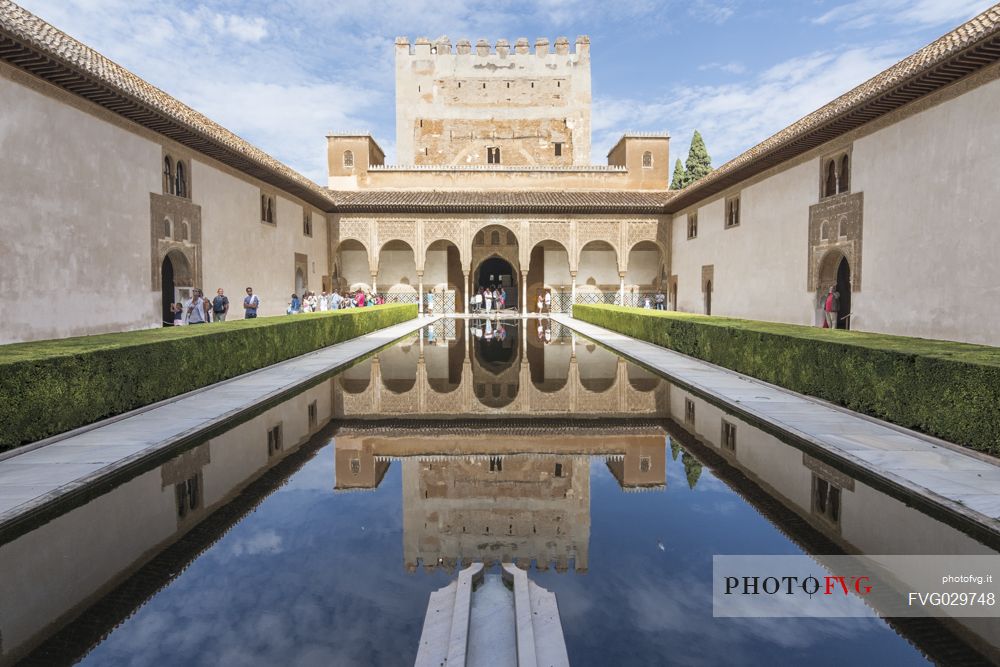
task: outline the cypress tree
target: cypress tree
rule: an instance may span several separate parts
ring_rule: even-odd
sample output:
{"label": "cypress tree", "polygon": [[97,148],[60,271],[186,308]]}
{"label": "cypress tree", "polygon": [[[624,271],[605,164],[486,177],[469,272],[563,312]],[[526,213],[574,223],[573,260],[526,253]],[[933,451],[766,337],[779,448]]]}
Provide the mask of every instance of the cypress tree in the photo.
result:
{"label": "cypress tree", "polygon": [[686,172],[687,178],[685,186],[695,182],[712,171],[711,160],[702,137],[696,129],[693,136],[686,163]]}
{"label": "cypress tree", "polygon": [[689,488],[693,490],[702,472],[702,464],[687,452],[682,450],[682,461]]}
{"label": "cypress tree", "polygon": [[671,450],[672,460],[676,461],[679,453],[681,451],[680,447],[674,439],[670,437],[670,446]]}
{"label": "cypress tree", "polygon": [[678,157],[675,164],[672,181],[670,185],[670,189],[674,189],[676,190],[683,189],[687,182],[687,174],[681,161]]}

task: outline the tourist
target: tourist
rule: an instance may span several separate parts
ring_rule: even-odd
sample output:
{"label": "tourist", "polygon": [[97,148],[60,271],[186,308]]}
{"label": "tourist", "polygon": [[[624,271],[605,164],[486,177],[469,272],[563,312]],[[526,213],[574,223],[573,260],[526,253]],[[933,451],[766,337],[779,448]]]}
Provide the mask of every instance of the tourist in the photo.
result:
{"label": "tourist", "polygon": [[187,310],[187,318],[189,324],[199,324],[208,322],[208,306],[207,302],[203,297],[202,289],[195,288],[194,292],[194,296]]}
{"label": "tourist", "polygon": [[544,298],[542,293],[542,289],[537,291],[536,308],[537,312],[540,313],[544,312]]}
{"label": "tourist", "polygon": [[505,288],[501,287],[499,295],[498,304],[498,309],[502,309],[506,307],[507,294]]}
{"label": "tourist", "polygon": [[665,303],[666,297],[662,290],[657,291],[654,298],[656,310],[665,310]]}
{"label": "tourist", "polygon": [[840,306],[839,301],[839,292],[835,290],[835,286],[830,286],[824,302],[825,322],[825,328],[835,329],[837,326],[837,318]]}
{"label": "tourist", "polygon": [[300,313],[301,309],[301,303],[299,298],[297,294],[293,293],[291,297],[289,305],[286,311],[286,314],[296,314]]}
{"label": "tourist", "polygon": [[258,296],[253,293],[252,287],[247,287],[246,290],[247,295],[244,299],[245,319],[252,319],[257,317],[257,313],[260,301]]}
{"label": "tourist", "polygon": [[171,303],[172,322],[173,326],[180,326],[184,324],[184,307],[182,303]]}
{"label": "tourist", "polygon": [[338,310],[341,306],[343,299],[340,294],[335,290],[329,298],[329,306],[331,310]]}
{"label": "tourist", "polygon": [[318,312],[319,308],[318,298],[315,292],[308,292],[308,297],[306,301],[307,305],[307,308],[305,312]]}
{"label": "tourist", "polygon": [[329,309],[329,296],[325,290],[323,290],[319,298],[319,309],[322,313]]}
{"label": "tourist", "polygon": [[365,295],[363,289],[359,287],[355,296],[354,305],[357,307],[363,307],[365,304]]}
{"label": "tourist", "polygon": [[432,316],[434,311],[435,301],[435,292],[436,288],[432,288],[427,294],[426,301],[427,315]]}
{"label": "tourist", "polygon": [[493,304],[492,293],[491,289],[487,288],[483,291],[484,304],[486,313],[489,314],[491,310]]}
{"label": "tourist", "polygon": [[649,295],[645,295],[644,298],[644,303],[643,308],[646,309],[652,309],[652,301]]}
{"label": "tourist", "polygon": [[546,314],[551,312],[551,290],[544,290],[544,306]]}
{"label": "tourist", "polygon": [[224,322],[226,319],[229,307],[229,299],[224,295],[224,291],[221,287],[217,289],[217,296],[213,298],[212,305],[212,310],[214,317],[214,321],[219,322]]}

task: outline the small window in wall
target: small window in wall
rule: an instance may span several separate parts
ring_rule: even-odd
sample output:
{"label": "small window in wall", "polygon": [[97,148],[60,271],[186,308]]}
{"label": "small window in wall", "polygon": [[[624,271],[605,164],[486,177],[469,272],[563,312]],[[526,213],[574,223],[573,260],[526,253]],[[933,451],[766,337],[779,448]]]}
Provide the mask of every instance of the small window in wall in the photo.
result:
{"label": "small window in wall", "polygon": [[839,526],[841,503],[841,489],[832,483],[813,472],[812,483],[812,514],[835,526]]}
{"label": "small window in wall", "polygon": [[689,424],[693,424],[695,420],[695,404],[690,398],[685,398],[685,411],[684,418],[685,422]]}
{"label": "small window in wall", "polygon": [[563,146],[562,142],[554,142],[554,156],[558,157],[562,156],[562,152]]}
{"label": "small window in wall", "polygon": [[495,230],[491,232],[491,237],[490,241],[491,245],[500,245],[500,235],[499,231]]}
{"label": "small window in wall", "polygon": [[182,161],[178,160],[176,166],[176,196],[187,198],[188,196],[187,178],[185,165]]}
{"label": "small window in wall", "polygon": [[189,241],[189,226],[186,221],[182,221],[180,228],[180,241]]}
{"label": "small window in wall", "polygon": [[698,233],[698,216],[697,212],[688,213],[687,222],[687,238],[692,239],[696,238]]}
{"label": "small window in wall", "polygon": [[653,159],[651,151],[645,151],[642,156],[642,168],[652,168],[653,164]]}
{"label": "small window in wall", "polygon": [[181,519],[185,518],[189,512],[200,509],[202,501],[201,497],[200,478],[201,474],[199,473],[184,481],[175,485],[175,493],[178,518]]}
{"label": "small window in wall", "polygon": [[164,156],[163,177],[163,188],[164,194],[175,194],[174,172],[172,159],[168,156]]}
{"label": "small window in wall", "polygon": [[832,159],[827,161],[826,179],[824,189],[824,196],[828,197],[837,194],[837,180],[836,161]]}
{"label": "small window in wall", "polygon": [[563,475],[563,467],[562,463],[556,463],[555,466],[554,476],[560,479]]}
{"label": "small window in wall", "polygon": [[163,222],[162,233],[163,238],[170,239],[172,238],[171,222],[169,218],[164,218]]}
{"label": "small window in wall", "polygon": [[303,215],[303,232],[304,236],[313,237],[312,216],[311,212],[306,211]]}
{"label": "small window in wall", "polygon": [[261,194],[261,220],[262,222],[274,224],[275,219],[274,214],[274,209],[275,205],[274,201],[274,197],[266,194]]}
{"label": "small window in wall", "polygon": [[356,458],[352,458],[350,461],[350,469],[352,474],[356,476],[360,474],[360,459]]}
{"label": "small window in wall", "polygon": [[736,425],[724,419],[722,421],[722,435],[721,444],[722,448],[730,452],[735,452],[736,446]]}
{"label": "small window in wall", "polygon": [[315,428],[318,423],[318,412],[317,403],[318,402],[314,401],[309,404],[307,409],[308,421],[308,425],[310,430]]}
{"label": "small window in wall", "polygon": [[850,151],[848,150],[821,159],[820,199],[850,192],[851,175],[850,170]]}
{"label": "small window in wall", "polygon": [[355,163],[353,151],[349,150],[345,150],[343,154],[343,164],[344,168],[353,168]]}
{"label": "small window in wall", "polygon": [[737,195],[726,200],[725,213],[726,211],[725,224],[726,229],[739,226],[740,222],[740,197]]}
{"label": "small window in wall", "polygon": [[487,150],[488,164],[501,164],[500,147],[488,147]]}
{"label": "small window in wall", "polygon": [[651,458],[647,456],[642,456],[644,457],[640,457],[639,467],[640,473],[646,473],[650,472],[651,466]]}
{"label": "small window in wall", "polygon": [[282,428],[281,423],[267,430],[267,448],[268,456],[271,457],[275,455],[282,450]]}
{"label": "small window in wall", "polygon": [[490,457],[490,463],[489,461],[490,468],[490,472],[502,472],[502,457],[497,456],[493,457]]}

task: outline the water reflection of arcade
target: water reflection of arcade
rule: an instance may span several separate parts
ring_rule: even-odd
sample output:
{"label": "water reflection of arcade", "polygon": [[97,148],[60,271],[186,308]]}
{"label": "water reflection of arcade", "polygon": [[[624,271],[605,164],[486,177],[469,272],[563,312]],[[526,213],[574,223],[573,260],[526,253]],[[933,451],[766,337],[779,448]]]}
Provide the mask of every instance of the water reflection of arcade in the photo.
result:
{"label": "water reflection of arcade", "polygon": [[[591,417],[662,414],[669,399],[669,385],[658,377],[596,345],[582,343],[557,324],[545,319],[513,324],[479,321],[440,320],[426,331],[345,371],[337,382],[336,411],[338,417],[379,418],[404,415],[410,418],[438,418],[445,415],[550,415],[569,414]],[[504,327],[499,337],[497,326]]]}
{"label": "water reflection of arcade", "polygon": [[613,427],[546,434],[516,428],[468,429],[457,428],[432,435],[391,434],[382,429],[347,428],[335,437],[335,488],[341,491],[377,488],[392,461],[400,461],[402,468],[404,566],[412,572],[420,565],[453,569],[466,562],[514,562],[523,567],[587,570],[590,532],[590,461],[594,457],[602,458],[624,491],[665,489],[665,432],[657,426],[622,429]]}

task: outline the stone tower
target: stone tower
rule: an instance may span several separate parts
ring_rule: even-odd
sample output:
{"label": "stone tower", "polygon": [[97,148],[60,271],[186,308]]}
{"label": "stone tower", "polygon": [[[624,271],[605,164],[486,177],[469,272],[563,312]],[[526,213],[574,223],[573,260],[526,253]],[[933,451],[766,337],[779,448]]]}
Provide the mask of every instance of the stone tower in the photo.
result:
{"label": "stone tower", "polygon": [[547,39],[537,39],[533,51],[526,38],[519,38],[512,48],[507,40],[499,40],[493,48],[483,39],[474,46],[467,40],[459,40],[454,49],[446,36],[434,42],[419,37],[412,46],[406,37],[396,39],[396,131],[399,164],[430,165],[501,165],[576,166],[590,164],[591,101],[590,44],[586,35],[577,38],[575,51],[571,53],[569,41],[564,37],[557,38],[552,52]]}

